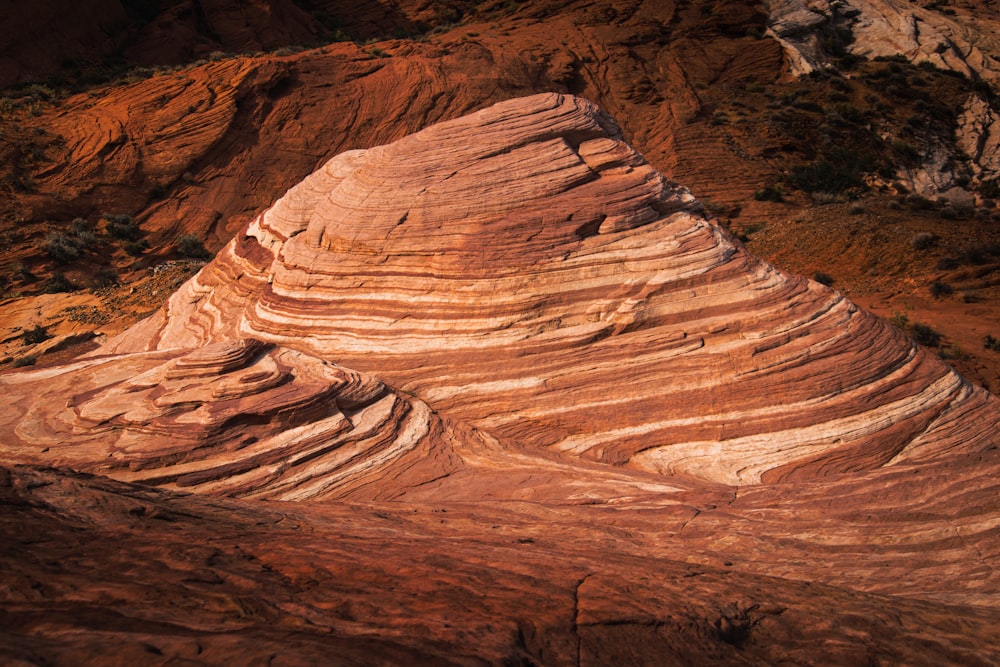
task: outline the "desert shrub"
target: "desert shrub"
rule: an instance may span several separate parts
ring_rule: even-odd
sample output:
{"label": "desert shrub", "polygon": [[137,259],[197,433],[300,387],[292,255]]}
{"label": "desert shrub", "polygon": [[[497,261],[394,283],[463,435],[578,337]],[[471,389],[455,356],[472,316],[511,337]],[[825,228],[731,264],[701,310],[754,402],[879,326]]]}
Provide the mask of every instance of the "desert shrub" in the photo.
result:
{"label": "desert shrub", "polygon": [[981,265],[989,263],[1000,256],[1000,244],[981,244],[983,245],[971,246],[962,249],[960,256],[960,260],[964,263],[974,265]]}
{"label": "desert shrub", "polygon": [[128,255],[135,257],[141,256],[149,247],[148,241],[144,239],[139,240],[133,240],[127,241],[121,246]]}
{"label": "desert shrub", "polygon": [[911,240],[911,246],[916,250],[925,250],[930,248],[937,242],[938,238],[936,235],[926,232],[922,232],[915,235]]}
{"label": "desert shrub", "polygon": [[913,166],[920,163],[921,156],[920,150],[915,145],[903,140],[894,140],[891,144],[892,153],[905,165]]}
{"label": "desert shrub", "polygon": [[48,332],[46,327],[37,324],[34,328],[24,331],[22,335],[22,340],[25,345],[31,345],[40,343],[52,337]]}
{"label": "desert shrub", "polygon": [[943,360],[966,360],[970,357],[958,346],[954,344],[946,348],[940,350],[939,355]]}
{"label": "desert shrub", "polygon": [[95,230],[95,225],[89,221],[83,218],[75,218],[71,223],[71,230],[74,235],[78,235],[84,233],[91,233]]}
{"label": "desert shrub", "polygon": [[819,104],[810,100],[799,100],[792,103],[792,106],[798,109],[810,112],[819,113],[823,113],[824,111],[823,107]]}
{"label": "desert shrub", "polygon": [[953,270],[959,267],[959,262],[956,258],[952,257],[945,257],[940,259],[937,263],[936,268],[943,271],[948,270]]}
{"label": "desert shrub", "polygon": [[143,233],[137,222],[131,216],[124,214],[109,214],[104,216],[107,233],[113,238],[117,240],[128,241],[135,241],[139,239]]}
{"label": "desert shrub", "polygon": [[11,268],[12,272],[12,278],[25,282],[35,279],[35,275],[31,271],[23,262],[19,261],[13,264]]}
{"label": "desert shrub", "polygon": [[909,319],[907,315],[903,313],[897,312],[888,320],[892,325],[900,329],[907,329],[909,326]]}
{"label": "desert shrub", "polygon": [[779,185],[775,185],[771,186],[766,186],[754,192],[754,199],[758,201],[763,201],[780,202],[784,201],[782,189]]}
{"label": "desert shrub", "polygon": [[941,334],[933,329],[929,326],[921,323],[915,323],[910,326],[910,332],[916,342],[919,344],[930,347],[936,347],[940,344]]}
{"label": "desert shrub", "polygon": [[849,103],[838,103],[834,105],[833,110],[838,116],[851,123],[856,124],[861,124],[865,122],[865,116],[863,112],[854,105]]}
{"label": "desert shrub", "polygon": [[789,178],[790,182],[800,189],[809,192],[841,193],[854,188],[864,187],[863,175],[875,165],[871,158],[850,149],[837,147],[832,149],[821,157],[807,164],[793,168]]}
{"label": "desert shrub", "polygon": [[47,254],[56,262],[62,264],[68,263],[78,258],[81,250],[79,245],[74,238],[59,232],[54,232],[47,235],[40,247]]}
{"label": "desert shrub", "polygon": [[988,349],[996,352],[1000,352],[1000,339],[998,339],[992,335],[986,335],[984,338],[984,345],[985,349]]}
{"label": "desert shrub", "polygon": [[988,179],[981,182],[978,188],[979,193],[983,196],[988,198],[995,199],[1000,198],[1000,181],[997,179]]}
{"label": "desert shrub", "polygon": [[935,298],[940,298],[944,296],[952,294],[954,292],[954,288],[950,284],[939,281],[934,281],[930,287],[930,293]]}
{"label": "desert shrub", "polygon": [[29,355],[16,359],[13,363],[13,367],[17,368],[21,367],[32,366],[37,362],[37,357],[33,355]]}
{"label": "desert shrub", "polygon": [[815,281],[826,286],[831,286],[834,282],[834,278],[828,274],[821,271],[814,272],[813,279]]}
{"label": "desert shrub", "polygon": [[63,273],[59,272],[54,272],[50,278],[46,281],[42,287],[43,293],[57,293],[74,291],[75,287]]}
{"label": "desert shrub", "polygon": [[180,254],[186,257],[201,259],[207,259],[210,255],[203,243],[198,237],[193,234],[183,234],[178,237],[175,243],[175,247]]}
{"label": "desert shrub", "polygon": [[118,274],[112,267],[103,267],[94,275],[94,285],[97,287],[106,287],[118,284]]}
{"label": "desert shrub", "polygon": [[960,216],[958,210],[949,205],[946,205],[941,208],[939,212],[940,217],[947,220],[957,220]]}
{"label": "desert shrub", "polygon": [[909,194],[905,200],[907,205],[910,209],[915,211],[920,210],[929,210],[934,207],[934,203],[929,199],[918,194]]}

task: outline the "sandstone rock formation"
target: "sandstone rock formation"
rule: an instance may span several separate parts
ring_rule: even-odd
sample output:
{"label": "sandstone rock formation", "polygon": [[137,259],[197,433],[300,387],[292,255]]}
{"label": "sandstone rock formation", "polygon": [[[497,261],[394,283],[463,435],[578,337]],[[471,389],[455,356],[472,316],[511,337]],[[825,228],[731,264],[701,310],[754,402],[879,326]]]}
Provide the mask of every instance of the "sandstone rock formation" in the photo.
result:
{"label": "sandstone rock formation", "polygon": [[[194,346],[250,335],[372,373],[499,437],[618,465],[732,483],[775,481],[808,473],[867,469],[952,448],[976,450],[992,437],[998,419],[992,401],[886,325],[821,285],[783,274],[749,255],[706,215],[688,191],[660,175],[624,143],[614,122],[583,99],[551,94],[517,100],[429,128],[392,145],[338,155],[250,224],[212,264],[185,285],[160,312],[103,348],[103,354]],[[982,404],[988,413],[979,436],[952,439],[953,417]]]}
{"label": "sandstone rock formation", "polygon": [[965,24],[973,22],[968,18],[949,16],[904,0],[769,0],[769,31],[782,43],[792,72],[798,76],[827,66],[830,54],[824,53],[821,34],[824,28],[829,32],[839,28],[848,31],[852,38],[842,45],[852,53],[863,57],[901,56],[914,63],[927,62],[942,68],[992,81],[1000,76],[994,57],[1000,44],[988,31],[976,31]]}
{"label": "sandstone rock formation", "polygon": [[[249,660],[283,647],[292,663],[333,649],[344,663],[366,660],[528,664],[775,663],[988,664],[997,651],[999,404],[900,333],[823,285],[783,273],[745,251],[685,188],[662,175],[626,143],[615,120],[583,98],[549,93],[504,102],[378,147],[344,152],[329,161],[253,220],[156,314],[69,365],[0,374],[5,402],[0,411],[0,491],[7,506],[1,582],[6,593],[0,650],[16,659],[133,656],[143,651],[205,663]],[[112,535],[127,548],[107,553]]]}

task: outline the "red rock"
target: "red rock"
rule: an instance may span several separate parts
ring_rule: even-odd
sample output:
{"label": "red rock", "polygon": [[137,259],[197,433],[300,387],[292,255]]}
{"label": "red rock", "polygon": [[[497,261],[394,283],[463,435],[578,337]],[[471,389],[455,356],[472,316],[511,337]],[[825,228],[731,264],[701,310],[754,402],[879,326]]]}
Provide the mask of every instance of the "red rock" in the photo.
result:
{"label": "red rock", "polygon": [[443,123],[389,145],[336,157],[251,223],[209,267],[182,288],[159,314],[109,344],[103,352],[134,352],[226,340],[237,331],[376,374],[398,387],[410,388],[436,408],[509,441],[571,453],[603,462],[730,483],[776,481],[798,475],[868,469],[952,447],[950,414],[980,405],[983,417],[953,445],[974,452],[991,443],[1000,419],[997,403],[889,327],[824,286],[787,275],[750,255],[704,214],[688,191],[660,175],[624,143],[614,122],[585,100],[561,95],[542,95],[501,104],[459,120]]}
{"label": "red rock", "polygon": [[[328,650],[348,661],[571,664],[774,664],[852,664],[879,659],[902,664],[988,664],[997,653],[999,405],[895,330],[820,284],[785,274],[746,252],[683,187],[662,176],[625,142],[615,122],[592,103],[571,96],[546,94],[503,103],[381,146],[337,155],[254,220],[154,316],[70,365],[2,374],[0,494],[4,503],[0,582],[5,595],[0,651],[14,659],[133,661],[148,653],[203,663],[248,662],[279,653],[290,662],[311,662]],[[266,504],[244,496],[303,501]]]}

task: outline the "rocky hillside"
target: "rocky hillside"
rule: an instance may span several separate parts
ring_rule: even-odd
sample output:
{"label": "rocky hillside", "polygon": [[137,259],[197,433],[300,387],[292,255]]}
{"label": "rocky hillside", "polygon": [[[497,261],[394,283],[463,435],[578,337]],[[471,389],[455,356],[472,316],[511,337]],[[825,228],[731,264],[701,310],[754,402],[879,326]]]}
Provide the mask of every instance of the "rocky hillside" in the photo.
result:
{"label": "rocky hillside", "polygon": [[687,189],[663,175],[630,146],[614,118],[581,96],[547,93],[506,101],[380,146],[337,154],[250,222],[153,315],[70,363],[0,374],[0,491],[4,503],[2,656],[25,663],[157,659],[209,664],[279,660],[288,662],[494,664],[859,664],[989,664],[996,653],[1000,399],[971,384],[906,335],[818,282],[784,273],[752,255]]}

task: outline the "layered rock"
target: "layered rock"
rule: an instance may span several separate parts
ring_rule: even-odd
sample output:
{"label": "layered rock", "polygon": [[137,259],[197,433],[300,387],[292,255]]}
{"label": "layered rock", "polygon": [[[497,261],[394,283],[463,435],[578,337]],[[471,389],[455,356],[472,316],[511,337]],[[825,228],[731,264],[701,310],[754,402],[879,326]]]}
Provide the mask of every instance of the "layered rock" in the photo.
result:
{"label": "layered rock", "polygon": [[925,62],[969,76],[995,81],[1000,75],[993,58],[1000,44],[986,32],[968,27],[969,19],[945,15],[904,0],[769,0],[769,33],[784,46],[791,73],[801,75],[828,66],[829,53],[824,53],[821,33],[840,29],[849,31],[853,37],[843,46],[852,53],[869,58],[883,56],[902,56],[915,63]]}
{"label": "layered rock", "polygon": [[204,665],[242,663],[279,655],[287,661],[506,664],[856,664],[881,660],[904,664],[988,664],[996,654],[1000,560],[997,523],[1000,406],[898,332],[818,283],[784,274],[745,252],[685,189],[658,173],[624,142],[614,121],[584,99],[548,94],[507,102],[387,145],[334,157],[259,216],[157,313],[97,351],[68,365],[0,374],[1,591],[0,656],[11,661],[140,662],[150,654]]}
{"label": "layered rock", "polygon": [[129,480],[229,495],[301,500],[349,495],[354,489],[375,483],[371,496],[392,495],[391,488],[378,489],[377,478],[408,472],[411,485],[419,486],[429,440],[438,447],[430,479],[455,469],[458,459],[449,453],[448,440],[457,438],[423,403],[398,396],[379,381],[293,351],[251,339],[210,345],[196,349],[103,358],[52,371],[44,370],[3,377],[0,381],[11,394],[21,396],[4,410],[5,452],[15,460],[61,465]]}
{"label": "layered rock", "polygon": [[[958,450],[972,452],[994,443],[1000,416],[996,403],[896,331],[819,284],[784,274],[750,255],[705,213],[687,190],[659,174],[623,141],[615,123],[589,102],[569,96],[546,94],[503,103],[456,121],[439,124],[390,145],[338,155],[251,223],[214,262],[182,288],[159,313],[104,347],[103,354],[187,347],[249,335],[376,374],[500,439],[633,468],[739,484],[867,469]],[[970,426],[966,413],[980,414]]]}

